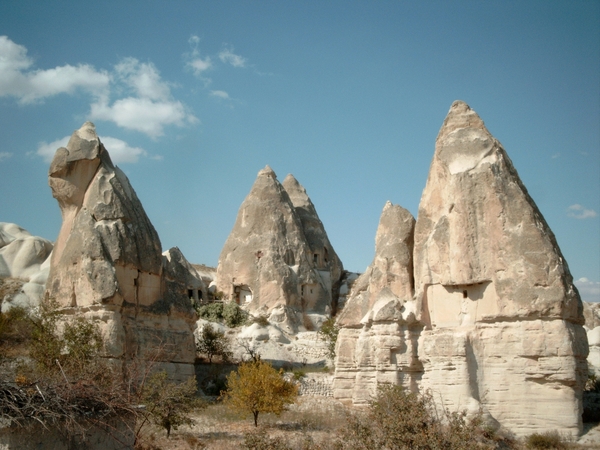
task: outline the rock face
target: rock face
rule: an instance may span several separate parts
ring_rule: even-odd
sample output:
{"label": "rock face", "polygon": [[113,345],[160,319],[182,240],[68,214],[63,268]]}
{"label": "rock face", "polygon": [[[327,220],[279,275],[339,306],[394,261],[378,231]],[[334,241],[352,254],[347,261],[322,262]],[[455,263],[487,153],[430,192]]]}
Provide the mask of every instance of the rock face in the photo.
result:
{"label": "rock face", "polygon": [[[186,378],[192,375],[195,353],[193,330],[196,317],[187,294],[189,289],[173,270],[182,264],[175,264],[169,255],[163,257],[159,238],[126,176],[118,167],[113,166],[108,153],[96,135],[94,125],[88,122],[73,134],[66,148],[58,148],[50,167],[49,183],[61,209],[63,223],[53,251],[46,296],[57,300],[65,312],[81,313],[99,322],[104,334],[108,356],[119,359],[136,357],[142,360],[159,359],[159,368],[166,369],[173,378]],[[172,253],[180,263],[183,257],[178,250]]]}
{"label": "rock face", "polygon": [[[454,102],[439,133],[427,183],[422,196],[414,236],[414,262],[415,298],[402,306],[408,311],[414,308],[416,323],[411,324],[411,343],[418,337],[417,345],[400,344],[398,354],[389,359],[411,361],[410,369],[398,369],[398,382],[420,389],[431,390],[435,399],[450,409],[482,410],[487,417],[520,435],[547,430],[576,434],[581,430],[581,396],[586,377],[588,347],[583,325],[582,304],[566,263],[551,231],[523,185],[501,144],[488,132],[479,116],[463,102]],[[368,366],[368,358],[344,350],[341,339],[338,361],[345,359],[359,371]],[[336,379],[336,397],[348,400],[351,396]],[[372,344],[374,337],[368,343],[375,349],[366,352],[372,358],[386,345]],[[376,311],[377,303],[364,315],[362,322],[367,323]],[[353,391],[352,399],[356,402],[362,397]],[[407,335],[401,328],[396,334],[397,338]],[[404,372],[411,374],[408,384]],[[353,290],[352,297],[361,295]]]}
{"label": "rock face", "polygon": [[234,226],[222,250],[217,269],[217,288],[250,312],[270,316],[271,321],[276,322],[287,329],[304,329],[316,327],[335,307],[339,279],[342,271],[342,266],[330,243],[314,208],[303,187],[292,177],[288,177],[286,182],[291,194],[280,184],[271,168],[266,166],[259,174],[250,192],[241,206]]}
{"label": "rock face", "polygon": [[422,326],[416,319],[413,299],[413,263],[412,259],[415,219],[405,208],[387,202],[383,209],[376,235],[375,256],[373,262],[354,284],[351,295],[337,321],[342,328],[338,336],[336,370],[334,389],[337,398],[351,401],[356,404],[367,404],[376,392],[377,384],[386,382],[416,388],[414,374],[421,375],[421,367],[417,358],[417,342]]}
{"label": "rock face", "polygon": [[589,345],[588,366],[589,373],[595,375],[600,379],[600,303],[594,303],[584,302],[585,330],[586,331]]}
{"label": "rock face", "polygon": [[53,244],[44,238],[33,236],[27,231],[15,224],[0,222],[0,278],[11,278],[18,279],[22,285],[18,292],[4,299],[0,298],[3,313],[14,306],[29,308],[37,306],[42,298],[49,269],[49,257],[53,248]]}

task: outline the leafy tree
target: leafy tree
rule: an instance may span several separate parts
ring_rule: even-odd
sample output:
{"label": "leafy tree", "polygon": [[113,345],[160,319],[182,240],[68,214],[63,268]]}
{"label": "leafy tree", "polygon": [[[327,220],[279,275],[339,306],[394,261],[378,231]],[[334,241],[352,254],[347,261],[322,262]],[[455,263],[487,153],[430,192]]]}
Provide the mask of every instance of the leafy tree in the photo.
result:
{"label": "leafy tree", "polygon": [[295,402],[298,394],[298,388],[296,384],[283,378],[283,370],[277,371],[268,363],[260,360],[241,363],[237,372],[231,372],[227,379],[227,390],[222,393],[222,399],[232,410],[242,413],[252,413],[255,426],[257,426],[258,415],[262,412],[268,413],[281,414],[287,405]]}
{"label": "leafy tree", "polygon": [[220,356],[225,362],[232,356],[232,352],[229,350],[230,344],[224,332],[218,330],[208,323],[203,326],[198,342],[196,344],[196,349],[199,353],[204,354],[208,357],[209,363],[212,363],[212,358],[215,356]]}
{"label": "leafy tree", "polygon": [[202,406],[201,402],[196,397],[196,381],[194,377],[190,377],[185,383],[177,384],[168,381],[168,374],[164,371],[155,373],[151,376],[143,387],[142,398],[146,407],[140,429],[149,421],[164,428],[167,433],[167,439],[170,435],[171,429],[177,430],[180,425],[193,425],[193,421],[189,416],[190,412],[195,408]]}
{"label": "leafy tree", "polygon": [[336,355],[335,350],[337,339],[340,329],[335,322],[335,318],[331,317],[322,324],[321,328],[318,333],[321,338],[327,342],[328,346],[328,355],[331,360],[334,360]]}
{"label": "leafy tree", "polygon": [[215,303],[211,303],[197,307],[198,315],[205,320],[224,323],[231,328],[241,326],[245,324],[248,318],[248,313],[240,308],[236,303],[232,302],[224,303],[219,302]]}

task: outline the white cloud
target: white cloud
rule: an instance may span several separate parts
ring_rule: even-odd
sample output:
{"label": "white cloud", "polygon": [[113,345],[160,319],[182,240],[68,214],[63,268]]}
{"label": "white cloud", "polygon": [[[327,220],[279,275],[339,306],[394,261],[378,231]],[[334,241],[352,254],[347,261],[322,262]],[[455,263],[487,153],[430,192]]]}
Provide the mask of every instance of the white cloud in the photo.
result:
{"label": "white cloud", "polygon": [[0,152],[0,162],[2,162],[2,161],[10,158],[14,155],[12,153],[8,152]]}
{"label": "white cloud", "polygon": [[573,282],[578,290],[583,301],[592,302],[600,302],[600,282],[595,281],[591,281],[584,277],[583,277]]}
{"label": "white cloud", "polygon": [[213,68],[213,64],[211,59],[208,55],[206,58],[202,59],[199,52],[198,46],[200,39],[197,35],[192,35],[188,41],[188,42],[192,48],[191,54],[185,55],[188,60],[187,62],[187,66],[191,67],[195,75],[199,77],[204,79],[205,82],[210,82],[210,80],[203,78],[205,72],[208,70]]}
{"label": "white cloud", "polygon": [[573,204],[567,208],[567,215],[574,218],[579,219],[584,219],[596,217],[598,213],[592,209],[588,209],[583,206],[579,204]]}
{"label": "white cloud", "polygon": [[100,120],[111,121],[121,127],[141,132],[155,138],[164,134],[163,126],[170,125],[183,126],[187,123],[195,123],[199,120],[189,112],[183,103],[172,98],[169,85],[161,79],[159,72],[152,63],[140,63],[136,58],[126,58],[115,67],[116,78],[124,86],[129,88],[135,96],[130,96],[116,100],[111,104],[106,96],[91,104],[90,115],[91,120]]}
{"label": "white cloud", "polygon": [[44,142],[40,142],[37,149],[36,154],[42,157],[47,163],[51,162],[57,149],[61,147],[66,147],[67,144],[71,136],[67,136],[56,140],[49,143]]}
{"label": "white cloud", "polygon": [[560,157],[560,153],[556,153],[554,154],[553,154],[551,158],[554,159],[556,159]]}
{"label": "white cloud", "polygon": [[0,96],[12,96],[17,98],[20,102],[25,104],[63,93],[73,94],[78,88],[97,96],[105,92],[109,85],[110,77],[105,71],[98,71],[92,66],[86,64],[58,66],[49,70],[32,69],[33,60],[27,56],[27,49],[23,46],[16,44],[6,36],[0,36]]}
{"label": "white cloud", "polygon": [[228,63],[235,67],[245,67],[247,61],[244,57],[237,55],[233,52],[233,48],[226,48],[218,54],[220,60],[224,63]]}
{"label": "white cloud", "polygon": [[104,137],[100,137],[101,141],[110,154],[111,159],[115,164],[130,163],[137,163],[140,157],[146,155],[146,153],[142,148],[129,146],[125,141],[115,138],[106,136]]}
{"label": "white cloud", "polygon": [[[129,163],[137,163],[140,157],[146,155],[146,153],[142,148],[129,146],[125,141],[107,136],[105,137],[100,137],[100,139],[109,153],[112,161],[116,164]],[[37,155],[41,156],[47,163],[51,162],[57,149],[61,147],[66,147],[71,136],[66,136],[49,143],[41,142],[38,146]]]}
{"label": "white cloud", "polygon": [[224,99],[230,99],[230,97],[228,93],[224,91],[220,90],[214,90],[210,92],[210,95]]}

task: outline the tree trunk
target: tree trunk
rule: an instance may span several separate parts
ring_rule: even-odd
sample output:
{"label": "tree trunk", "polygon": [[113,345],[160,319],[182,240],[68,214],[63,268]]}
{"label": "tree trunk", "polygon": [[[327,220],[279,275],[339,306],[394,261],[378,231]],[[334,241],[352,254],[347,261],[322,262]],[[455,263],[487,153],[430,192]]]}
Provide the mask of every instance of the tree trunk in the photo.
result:
{"label": "tree trunk", "polygon": [[254,423],[256,428],[257,426],[257,420],[259,412],[257,411],[253,411],[254,419]]}

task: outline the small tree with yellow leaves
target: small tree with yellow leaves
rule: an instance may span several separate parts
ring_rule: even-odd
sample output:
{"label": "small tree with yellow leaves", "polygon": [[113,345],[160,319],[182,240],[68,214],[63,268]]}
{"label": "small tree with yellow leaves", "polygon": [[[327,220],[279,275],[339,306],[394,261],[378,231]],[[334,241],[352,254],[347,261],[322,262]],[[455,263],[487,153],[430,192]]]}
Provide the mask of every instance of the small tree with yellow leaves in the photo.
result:
{"label": "small tree with yellow leaves", "polygon": [[269,363],[259,360],[245,362],[239,365],[237,372],[231,372],[227,379],[227,390],[222,392],[221,397],[226,405],[235,411],[244,414],[249,412],[253,415],[255,427],[257,425],[258,415],[262,412],[280,415],[285,409],[286,405],[295,403],[298,393],[298,386],[294,383],[283,378],[283,370],[276,371]]}

